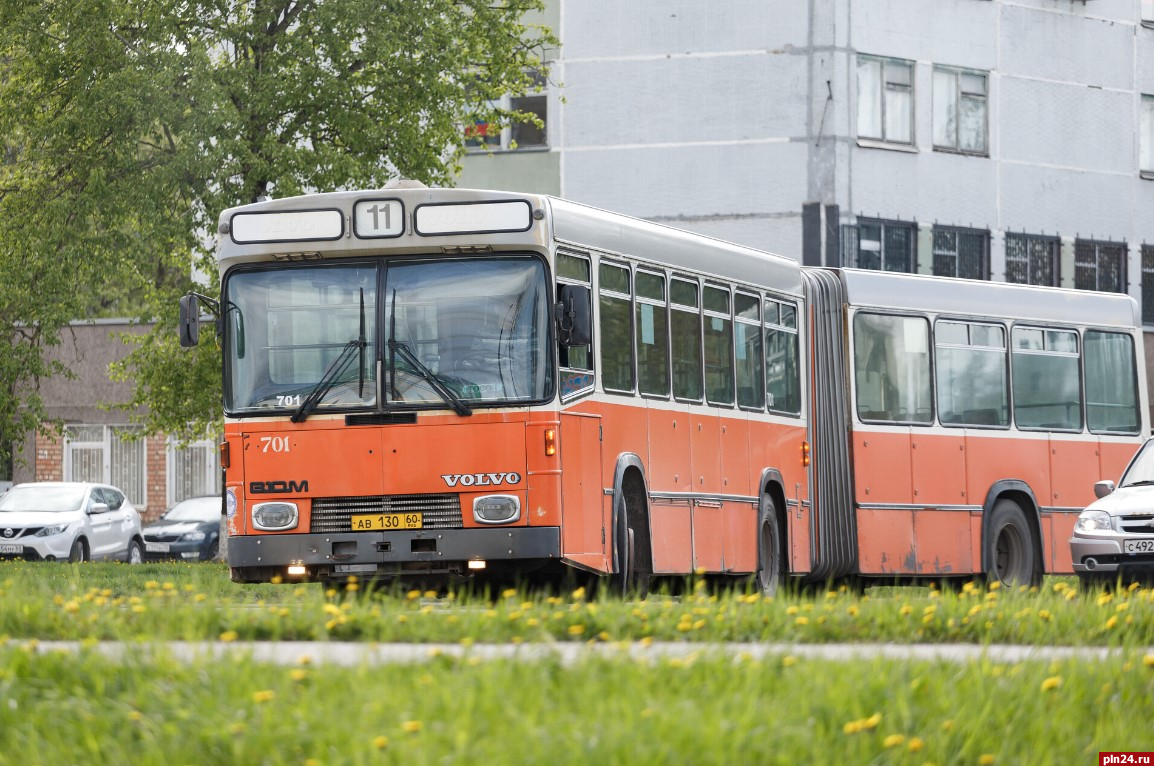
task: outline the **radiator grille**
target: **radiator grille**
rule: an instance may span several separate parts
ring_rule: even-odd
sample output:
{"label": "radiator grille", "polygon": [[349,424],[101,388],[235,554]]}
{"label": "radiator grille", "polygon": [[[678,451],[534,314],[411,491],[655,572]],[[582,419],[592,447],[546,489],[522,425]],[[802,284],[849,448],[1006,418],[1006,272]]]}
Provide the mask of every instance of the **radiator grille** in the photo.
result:
{"label": "radiator grille", "polygon": [[462,523],[459,496],[455,494],[418,494],[410,495],[355,497],[319,498],[313,501],[310,530],[315,533],[351,532],[351,516],[355,514],[384,513],[423,513],[423,529],[445,529],[462,528]]}

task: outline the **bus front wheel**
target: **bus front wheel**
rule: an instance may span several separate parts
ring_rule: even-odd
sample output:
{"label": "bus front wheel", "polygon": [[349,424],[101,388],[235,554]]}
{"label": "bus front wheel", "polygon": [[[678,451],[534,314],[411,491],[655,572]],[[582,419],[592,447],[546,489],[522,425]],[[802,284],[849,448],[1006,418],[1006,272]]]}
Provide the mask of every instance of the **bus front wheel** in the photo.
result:
{"label": "bus front wheel", "polygon": [[998,581],[1007,586],[1038,584],[1040,578],[1033,533],[1023,510],[1016,502],[1002,498],[995,503],[988,518],[985,557],[987,578],[992,581]]}

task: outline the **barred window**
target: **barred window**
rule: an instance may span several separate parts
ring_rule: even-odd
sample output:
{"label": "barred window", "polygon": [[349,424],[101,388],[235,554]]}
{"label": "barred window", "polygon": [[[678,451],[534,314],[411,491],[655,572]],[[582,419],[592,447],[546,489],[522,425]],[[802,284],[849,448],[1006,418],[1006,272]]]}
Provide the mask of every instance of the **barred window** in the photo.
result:
{"label": "barred window", "polygon": [[183,500],[195,497],[219,495],[221,491],[221,471],[219,463],[219,453],[217,445],[210,440],[202,440],[182,447],[175,440],[170,440],[168,446],[168,502],[170,506]]}
{"label": "barred window", "polygon": [[1077,240],[1075,244],[1075,288],[1080,289],[1122,293],[1126,292],[1126,264],[1127,248],[1125,243],[1104,242],[1088,240]]}
{"label": "barred window", "polygon": [[146,458],[145,443],[132,427],[118,427],[94,425],[67,426],[65,444],[64,479],[68,481],[83,481],[112,484],[125,492],[134,505],[142,507],[146,504]]}
{"label": "barred window", "polygon": [[988,231],[953,227],[935,226],[933,232],[933,271],[934,275],[975,279],[987,279],[989,272],[989,235]]}
{"label": "barred window", "polygon": [[1154,96],[1148,95],[1142,95],[1140,104],[1139,169],[1146,178],[1154,173]]}
{"label": "barred window", "polygon": [[1154,325],[1154,245],[1147,244],[1142,246],[1141,252],[1142,266],[1142,320],[1144,324]]}
{"label": "barred window", "polygon": [[859,219],[857,224],[855,261],[858,268],[897,272],[912,273],[915,269],[916,226],[912,223],[877,219]]}
{"label": "barred window", "polygon": [[1008,233],[1005,238],[1006,282],[1021,284],[1052,286],[1058,286],[1060,277],[1059,267],[1060,239],[1056,237]]}

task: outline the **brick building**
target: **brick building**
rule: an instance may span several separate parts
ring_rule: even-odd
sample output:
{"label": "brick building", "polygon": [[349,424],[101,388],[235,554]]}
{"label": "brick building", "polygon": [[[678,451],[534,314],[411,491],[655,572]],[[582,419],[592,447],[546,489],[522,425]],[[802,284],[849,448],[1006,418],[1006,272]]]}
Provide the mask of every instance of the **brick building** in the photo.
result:
{"label": "brick building", "polygon": [[148,328],[125,320],[97,320],[73,323],[62,332],[61,343],[48,352],[72,371],[72,377],[56,376],[40,381],[40,391],[50,416],[61,419],[66,426],[62,435],[29,434],[12,470],[12,481],[85,480],[108,482],[122,489],[147,521],[152,520],[176,502],[187,497],[220,493],[219,469],[215,437],[184,447],[163,436],[141,437],[128,412],[113,407],[132,398],[132,383],[114,381],[109,378],[109,364],[125,357],[131,349],[122,336],[146,332]]}

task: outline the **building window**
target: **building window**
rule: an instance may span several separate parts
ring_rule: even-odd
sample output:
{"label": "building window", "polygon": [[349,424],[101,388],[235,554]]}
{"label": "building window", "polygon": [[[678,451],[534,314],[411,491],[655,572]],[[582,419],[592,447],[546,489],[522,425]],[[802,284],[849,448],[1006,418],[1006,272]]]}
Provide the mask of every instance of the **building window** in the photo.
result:
{"label": "building window", "polygon": [[1010,283],[1051,286],[1059,286],[1059,264],[1060,242],[1059,237],[1053,237],[1007,233],[1005,239],[1005,248],[1006,268],[1005,281]]}
{"label": "building window", "polygon": [[167,462],[168,470],[168,506],[172,505],[183,500],[195,497],[221,495],[221,471],[219,463],[219,449],[217,444],[207,439],[183,446],[170,439],[168,446]]}
{"label": "building window", "polygon": [[933,271],[934,275],[972,279],[987,279],[989,272],[989,235],[988,231],[953,227],[935,226],[933,232]]}
{"label": "building window", "polygon": [[1144,178],[1154,178],[1154,96],[1144,94],[1141,98],[1140,110],[1139,153],[1139,169]]}
{"label": "building window", "polygon": [[133,428],[93,425],[79,425],[66,427],[64,466],[63,476],[66,481],[85,481],[111,484],[122,490],[135,505],[142,507],[146,505],[146,458],[145,441],[134,433]]}
{"label": "building window", "polygon": [[489,102],[489,108],[504,113],[517,113],[531,115],[540,120],[541,126],[532,122],[516,121],[501,130],[485,120],[477,120],[466,128],[466,147],[476,150],[503,150],[536,149],[547,147],[547,78],[544,72],[534,71],[531,76],[532,83],[523,95],[507,95],[498,100]]}
{"label": "building window", "polygon": [[1142,246],[1141,251],[1142,277],[1142,289],[1141,300],[1143,325],[1154,325],[1154,245],[1147,244]]}
{"label": "building window", "polygon": [[936,67],[933,74],[933,141],[935,149],[945,149],[971,154],[986,155],[988,151],[987,144],[988,123],[987,114],[987,73]]}
{"label": "building window", "polygon": [[1127,247],[1125,243],[1103,242],[1087,240],[1076,240],[1075,245],[1075,288],[1080,289],[1122,293],[1126,292],[1126,269]]}
{"label": "building window", "polygon": [[855,263],[858,268],[898,272],[912,273],[915,269],[916,226],[912,223],[874,219],[859,219],[857,225]]}
{"label": "building window", "polygon": [[913,61],[858,56],[857,69],[858,137],[867,139],[904,144],[913,144]]}

